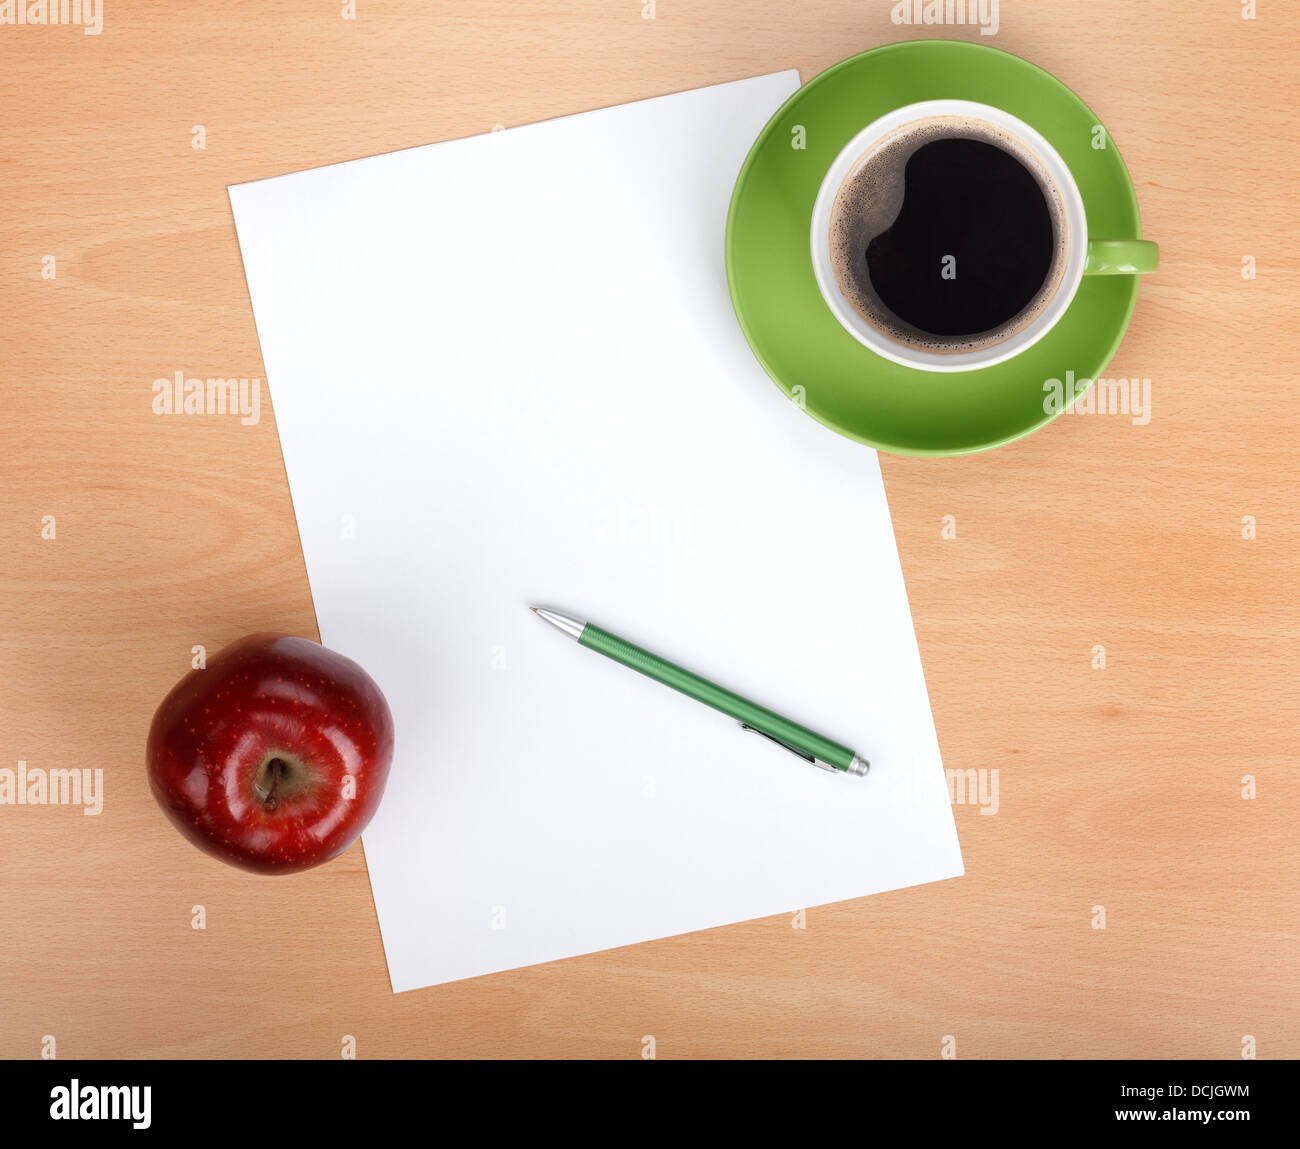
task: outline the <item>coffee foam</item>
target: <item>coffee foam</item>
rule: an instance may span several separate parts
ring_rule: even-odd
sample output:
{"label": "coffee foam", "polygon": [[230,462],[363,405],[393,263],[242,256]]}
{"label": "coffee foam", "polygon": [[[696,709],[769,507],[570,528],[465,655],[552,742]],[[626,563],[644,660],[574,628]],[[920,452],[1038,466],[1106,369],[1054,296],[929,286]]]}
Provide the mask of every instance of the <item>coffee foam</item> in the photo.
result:
{"label": "coffee foam", "polygon": [[[856,312],[877,331],[908,347],[934,353],[962,354],[995,346],[1029,326],[1048,305],[1063,282],[1068,256],[1068,232],[1063,198],[1055,181],[1027,145],[998,125],[973,117],[936,115],[902,126],[878,141],[853,164],[837,192],[831,209],[828,237],[832,267],[840,292]],[[885,305],[872,286],[864,255],[871,240],[893,226],[904,203],[906,165],[914,152],[937,139],[968,138],[995,145],[1015,157],[1039,183],[1052,220],[1055,245],[1049,269],[1041,289],[1023,310],[996,328],[973,335],[943,336],[921,331],[897,316]]]}

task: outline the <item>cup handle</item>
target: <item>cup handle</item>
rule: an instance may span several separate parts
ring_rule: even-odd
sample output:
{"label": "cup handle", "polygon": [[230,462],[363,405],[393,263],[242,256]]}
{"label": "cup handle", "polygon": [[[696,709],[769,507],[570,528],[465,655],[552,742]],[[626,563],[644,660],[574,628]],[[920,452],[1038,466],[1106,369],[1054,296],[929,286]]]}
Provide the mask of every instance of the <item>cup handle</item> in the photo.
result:
{"label": "cup handle", "polygon": [[1156,243],[1140,240],[1124,240],[1095,239],[1089,240],[1084,275],[1112,275],[1146,273],[1156,270],[1159,260],[1159,249]]}

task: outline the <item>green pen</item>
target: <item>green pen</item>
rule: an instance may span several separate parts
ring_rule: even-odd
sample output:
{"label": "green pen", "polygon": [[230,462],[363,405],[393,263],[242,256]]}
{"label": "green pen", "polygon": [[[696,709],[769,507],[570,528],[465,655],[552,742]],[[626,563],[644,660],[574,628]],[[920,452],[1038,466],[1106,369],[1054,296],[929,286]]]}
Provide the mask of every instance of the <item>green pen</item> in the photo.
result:
{"label": "green pen", "polygon": [[869,763],[850,749],[812,731],[622,639],[588,622],[583,622],[552,610],[530,607],[538,616],[587,647],[684,694],[737,720],[744,729],[763,735],[808,762],[828,771],[863,776],[868,773]]}

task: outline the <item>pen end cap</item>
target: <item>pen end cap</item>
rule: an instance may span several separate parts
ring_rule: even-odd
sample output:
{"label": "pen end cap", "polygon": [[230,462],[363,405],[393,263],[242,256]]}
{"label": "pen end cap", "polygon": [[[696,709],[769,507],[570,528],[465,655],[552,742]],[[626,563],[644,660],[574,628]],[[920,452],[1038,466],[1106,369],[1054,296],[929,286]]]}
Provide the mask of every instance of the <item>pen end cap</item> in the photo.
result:
{"label": "pen end cap", "polygon": [[848,773],[857,776],[866,776],[870,768],[870,763],[865,759],[855,754],[848,768]]}

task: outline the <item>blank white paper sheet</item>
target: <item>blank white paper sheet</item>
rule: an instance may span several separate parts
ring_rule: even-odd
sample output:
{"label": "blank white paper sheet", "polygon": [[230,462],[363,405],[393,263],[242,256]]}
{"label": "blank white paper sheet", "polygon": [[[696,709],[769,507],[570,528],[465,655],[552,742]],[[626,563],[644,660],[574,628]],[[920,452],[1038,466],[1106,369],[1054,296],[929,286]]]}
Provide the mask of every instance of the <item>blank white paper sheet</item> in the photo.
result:
{"label": "blank white paper sheet", "polygon": [[[397,749],[385,800],[363,839],[393,990],[403,991],[957,876],[964,871],[877,456],[816,423],[781,394],[751,355],[730,306],[722,252],[729,197],[743,159],[766,120],[799,85],[790,71],[231,187],[230,196],[323,643],[355,659],[375,677],[393,707]],[[588,619],[854,748],[873,762],[866,779],[825,773],[713,711],[579,646],[526,610],[533,603]]]}

